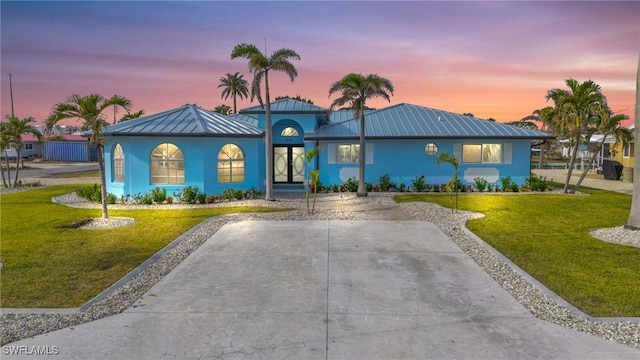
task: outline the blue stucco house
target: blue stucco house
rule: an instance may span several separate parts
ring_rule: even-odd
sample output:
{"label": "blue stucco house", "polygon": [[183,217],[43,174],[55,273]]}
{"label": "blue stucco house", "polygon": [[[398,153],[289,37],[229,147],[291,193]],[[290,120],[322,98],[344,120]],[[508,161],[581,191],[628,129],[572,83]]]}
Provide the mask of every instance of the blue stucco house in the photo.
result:
{"label": "blue stucco house", "polygon": [[[156,187],[166,188],[169,193],[180,191],[187,186],[196,186],[206,194],[219,194],[229,188],[246,190],[252,187],[264,190],[266,169],[264,136],[265,110],[262,106],[247,107],[231,117],[205,110],[194,105],[187,105],[179,108],[106,127],[104,131],[107,191],[118,196],[148,192]],[[477,176],[492,182],[509,175],[515,183],[522,184],[530,174],[530,156],[531,140],[551,138],[549,134],[421,106],[404,103],[366,112],[366,181],[376,185],[382,175],[388,174],[393,182],[409,184],[417,177],[424,175],[426,183],[439,184],[448,182],[454,169],[448,164],[436,164],[436,157],[445,151],[459,158],[461,181],[471,184]],[[318,146],[322,149],[311,165],[311,169],[320,169],[320,180],[324,185],[341,184],[358,176],[359,133],[358,121],[349,110],[330,111],[315,105],[285,98],[271,103],[274,156],[274,191],[304,191],[308,168],[304,158],[305,152]]]}

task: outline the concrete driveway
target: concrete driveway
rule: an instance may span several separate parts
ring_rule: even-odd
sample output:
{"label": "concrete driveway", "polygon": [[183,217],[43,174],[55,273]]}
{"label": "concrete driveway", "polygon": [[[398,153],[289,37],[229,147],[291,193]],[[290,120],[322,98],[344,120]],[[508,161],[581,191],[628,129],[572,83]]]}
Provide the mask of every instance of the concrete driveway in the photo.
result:
{"label": "concrete driveway", "polygon": [[[61,359],[455,359],[639,359],[639,350],[545,322],[534,317],[493,280],[442,232],[434,224],[418,221],[246,221],[226,224],[195,252],[152,288],[132,307],[121,314],[16,342],[3,347],[3,359],[32,359],[40,357],[25,354],[36,349],[55,351],[58,355],[41,357]],[[23,352],[19,355],[7,355],[8,349]]]}

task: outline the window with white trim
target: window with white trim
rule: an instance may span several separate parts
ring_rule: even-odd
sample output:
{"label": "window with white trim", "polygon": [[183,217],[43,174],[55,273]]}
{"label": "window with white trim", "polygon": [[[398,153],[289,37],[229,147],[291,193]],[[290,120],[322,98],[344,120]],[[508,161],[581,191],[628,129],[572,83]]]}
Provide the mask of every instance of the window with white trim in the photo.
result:
{"label": "window with white trim", "polygon": [[33,144],[31,143],[25,143],[24,146],[24,150],[33,150]]}
{"label": "window with white trim", "polygon": [[155,148],[152,152],[150,157],[151,179],[151,184],[185,184],[184,157],[182,152],[176,145],[169,143],[163,143]]}
{"label": "window with white trim", "polygon": [[124,155],[123,150],[120,144],[116,144],[114,147],[112,157],[112,173],[114,182],[120,182],[120,183],[124,182]]}
{"label": "window with white trim", "polygon": [[234,144],[225,144],[218,154],[218,182],[221,183],[240,182],[244,182],[245,178],[245,161],[243,152],[241,148]]}
{"label": "window with white trim", "polygon": [[628,143],[623,147],[623,157],[627,158],[630,157],[631,151],[631,145],[632,144]]}
{"label": "window with white trim", "polygon": [[337,147],[337,163],[359,163],[359,148],[360,150],[359,144],[339,144]]}
{"label": "window with white trim", "polygon": [[502,144],[462,144],[462,163],[502,163]]}

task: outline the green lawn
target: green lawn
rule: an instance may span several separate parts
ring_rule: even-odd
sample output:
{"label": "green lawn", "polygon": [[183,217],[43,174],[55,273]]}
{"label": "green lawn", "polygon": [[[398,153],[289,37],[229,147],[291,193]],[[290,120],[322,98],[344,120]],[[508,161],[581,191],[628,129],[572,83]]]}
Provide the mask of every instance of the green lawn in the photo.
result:
{"label": "green lawn", "polygon": [[[640,248],[612,244],[601,241],[588,234],[593,230],[624,225],[630,212],[631,196],[602,190],[580,188],[591,196],[552,194],[524,194],[511,196],[484,194],[460,195],[458,208],[484,213],[486,217],[467,222],[468,228],[527,272],[563,298],[590,315],[597,316],[640,316]],[[396,198],[397,202],[418,201],[433,202],[449,208],[449,195],[402,195]]]}
{"label": "green lawn", "polygon": [[21,192],[0,195],[0,260],[5,264],[0,273],[0,307],[76,307],[91,299],[189,229],[208,218],[225,213],[275,211],[279,209],[254,207],[212,208],[178,210],[110,210],[109,215],[135,218],[138,223],[118,229],[101,230],[59,229],[58,225],[69,225],[83,218],[101,216],[100,209],[78,209],[52,203],[51,197],[73,192],[83,185],[61,185]]}

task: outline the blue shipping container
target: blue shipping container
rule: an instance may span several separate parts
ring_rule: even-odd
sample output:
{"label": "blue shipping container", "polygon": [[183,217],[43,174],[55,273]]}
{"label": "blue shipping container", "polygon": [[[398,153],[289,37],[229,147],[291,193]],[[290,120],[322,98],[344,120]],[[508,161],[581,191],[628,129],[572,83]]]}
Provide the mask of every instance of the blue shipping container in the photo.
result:
{"label": "blue shipping container", "polygon": [[69,142],[66,141],[62,142],[44,142],[43,154],[44,160],[51,161],[82,162],[86,162],[97,161],[97,150],[95,146],[91,146],[88,142]]}

